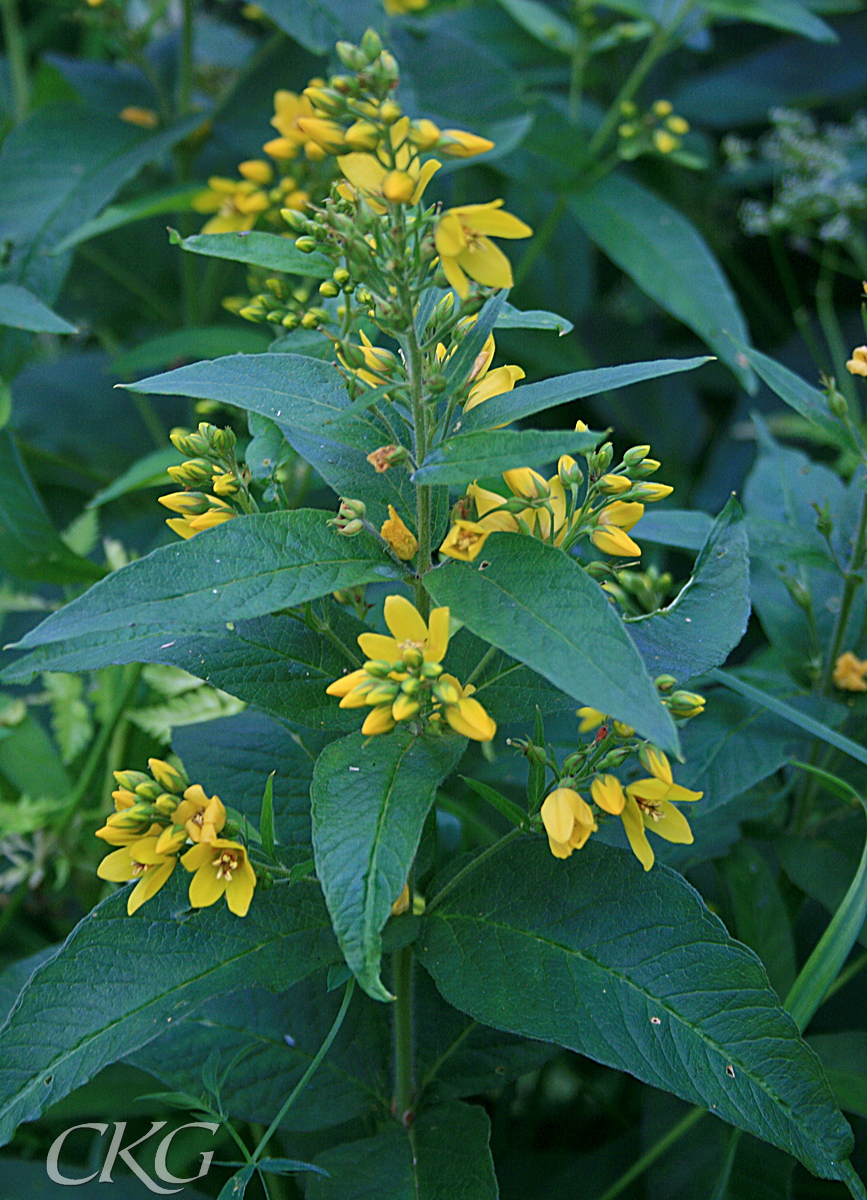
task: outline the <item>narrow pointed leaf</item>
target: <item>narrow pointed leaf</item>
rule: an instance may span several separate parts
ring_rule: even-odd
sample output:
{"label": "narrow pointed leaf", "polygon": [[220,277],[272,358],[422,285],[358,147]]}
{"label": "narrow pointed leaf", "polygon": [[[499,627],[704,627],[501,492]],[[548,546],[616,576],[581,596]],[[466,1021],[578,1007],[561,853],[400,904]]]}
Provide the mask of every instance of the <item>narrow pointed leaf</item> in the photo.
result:
{"label": "narrow pointed leaf", "polygon": [[358,732],[328,745],[317,760],[311,787],[314,855],[317,871],[342,952],[361,985],[374,999],[385,1000],[392,998],[380,981],[381,932],[407,879],[437,787],[455,767],[465,748],[466,740],[450,733],[442,737],[415,737],[401,726],[392,733],[370,739]]}
{"label": "narrow pointed leaf", "polygon": [[70,334],[77,332],[76,327],[54,312],[27,289],[14,284],[0,284],[0,325],[37,332],[46,332]]}
{"label": "narrow pointed leaf", "polygon": [[709,356],[683,359],[665,359],[576,372],[517,387],[513,391],[494,397],[473,409],[462,417],[460,427],[465,431],[490,428],[517,420],[576,399],[588,397],[650,379],[695,369],[712,360]]}
{"label": "narrow pointed leaf", "polygon": [[293,239],[263,232],[240,232],[238,233],[202,234],[181,238],[175,233],[171,240],[188,252],[239,262],[296,275],[318,278],[330,278],[334,269],[334,262],[319,252],[304,253],[295,246]]}
{"label": "narrow pointed leaf", "polygon": [[[479,1020],[521,1035],[553,1041],[672,1093],[789,1152],[820,1177],[842,1179],[853,1138],[833,1099],[819,1065],[768,984],[766,973],[753,952],[733,940],[682,877],[662,866],[645,873],[631,854],[593,841],[563,863],[551,857],[543,838],[513,841],[451,887],[444,883],[441,902],[430,898],[417,953],[447,1001]],[[507,987],[492,987],[491,980],[507,980]]]}
{"label": "narrow pointed leaf", "polygon": [[661,307],[693,329],[726,363],[750,392],[755,391],[755,379],[749,366],[743,362],[732,340],[749,344],[748,330],[733,292],[719,264],[697,229],[675,208],[620,170],[574,196],[569,207],[590,238]]}
{"label": "narrow pointed leaf", "polygon": [[511,533],[493,533],[485,543],[482,559],[473,564],[448,564],[425,577],[435,603],[447,606],[473,633],[521,661],[582,704],[590,705],[632,726],[657,745],[678,755],[677,732],[625,627],[600,588],[574,559],[537,539]]}
{"label": "narrow pointed leaf", "polygon": [[[101,904],[80,922],[60,951],[31,977],[0,1033],[0,1143],[6,1143],[20,1122],[37,1118],[43,1110],[110,1064],[157,1037],[168,1021],[180,1020],[195,1004],[252,983],[280,991],[339,957],[319,890],[304,883],[257,891],[246,918],[233,917],[223,902],[191,915],[186,894],[189,877],[179,866],[165,887],[131,918],[126,913],[127,888]],[[159,931],[158,969],[154,969],[154,932]]]}
{"label": "narrow pointed leaf", "polygon": [[735,499],[731,498],[713,525],[694,567],[693,575],[672,603],[659,612],[627,622],[628,629],[651,674],[670,673],[683,683],[724,663],[730,652],[740,641],[746,629],[750,613],[749,578],[749,551],[742,510]]}
{"label": "narrow pointed leaf", "polygon": [[421,466],[412,476],[413,482],[420,484],[438,483],[465,486],[475,478],[497,475],[507,470],[524,466],[540,467],[555,460],[562,454],[577,454],[594,448],[604,435],[590,432],[517,430],[467,432],[447,439],[428,454]]}
{"label": "narrow pointed leaf", "polygon": [[574,327],[571,321],[554,313],[543,310],[520,310],[505,302],[495,323],[495,329],[509,328],[549,330],[556,332],[561,336],[568,334]]}
{"label": "narrow pointed leaf", "polygon": [[302,603],[341,588],[396,578],[395,568],[368,534],[346,539],[327,526],[328,514],[317,510],[296,510],[236,518],[175,545],[163,547],[119,570],[37,626],[17,644],[21,648],[61,642],[68,651],[81,637],[144,625],[190,633],[200,625],[257,616]]}
{"label": "narrow pointed leaf", "polygon": [[201,184],[190,185],[186,184],[146,194],[133,200],[107,207],[99,216],[86,221],[53,246],[51,254],[64,253],[101,234],[153,216],[190,210],[194,199],[204,191]]}

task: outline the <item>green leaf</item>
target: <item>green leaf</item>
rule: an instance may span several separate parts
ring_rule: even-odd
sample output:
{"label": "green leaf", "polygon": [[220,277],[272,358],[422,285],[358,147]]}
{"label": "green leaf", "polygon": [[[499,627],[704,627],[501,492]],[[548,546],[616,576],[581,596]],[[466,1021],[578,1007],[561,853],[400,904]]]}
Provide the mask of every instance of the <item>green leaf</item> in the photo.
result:
{"label": "green leaf", "polygon": [[57,534],[25,469],[13,438],[7,429],[0,432],[0,569],[17,578],[37,582],[64,584],[90,582],[101,579],[105,572],[96,564],[74,553]]}
{"label": "green leaf", "polygon": [[146,488],[171,485],[173,481],[167,473],[167,467],[181,464],[185,457],[172,446],[149,452],[133,464],[109,485],[95,494],[85,507],[89,509],[94,509],[131,492]]}
{"label": "green leaf", "polygon": [[605,435],[589,432],[530,430],[479,431],[460,434],[443,441],[429,453],[420,467],[412,475],[413,482],[420,484],[438,483],[464,486],[475,478],[497,475],[512,468],[542,466],[564,454],[573,454],[593,449]]}
{"label": "green leaf", "polygon": [[373,0],[263,0],[261,7],[281,29],[314,54],[326,55],[332,52],[336,40],[343,38],[358,42],[368,26],[382,29],[383,11]]}
{"label": "green leaf", "polygon": [[726,17],[739,22],[750,22],[796,33],[821,43],[833,43],[839,40],[835,30],[806,6],[791,0],[703,0],[702,7],[716,16]]}
{"label": "green leaf", "polygon": [[693,575],[672,603],[657,613],[627,620],[627,626],[651,674],[671,673],[682,683],[724,663],[730,652],[740,641],[746,629],[750,613],[748,545],[742,510],[733,496],[714,523],[695,565]]}
{"label": "green leaf", "polygon": [[501,7],[528,33],[550,49],[569,56],[575,53],[578,43],[575,27],[558,12],[537,0],[497,0]]}
{"label": "green leaf", "polygon": [[272,346],[272,339],[266,330],[246,323],[238,325],[191,327],[176,330],[150,338],[118,354],[112,361],[112,368],[119,376],[135,375],[142,371],[164,368],[183,359],[194,360],[211,359],[232,354],[253,354],[265,352]]}
{"label": "green leaf", "polygon": [[832,445],[840,446],[859,456],[861,452],[858,440],[842,422],[831,414],[825,395],[778,362],[746,345],[738,343],[736,348],[749,362],[763,382],[783,401],[822,432]]}
{"label": "green leaf", "polygon": [[742,841],[735,846],[719,866],[730,895],[735,918],[735,931],[739,939],[756,952],[767,969],[769,979],[777,994],[782,998],[788,994],[797,973],[794,941],[789,915],[773,874],[764,856],[748,842]]}
{"label": "green leaf", "polygon": [[317,1156],[314,1163],[327,1171],[328,1177],[315,1176],[307,1185],[307,1200],[497,1200],[498,1190],[489,1149],[490,1123],[482,1107],[454,1101],[425,1110],[417,1116],[412,1126],[412,1143],[408,1131],[393,1121],[374,1137],[337,1146]]}
{"label": "green leaf", "polygon": [[31,630],[16,645],[21,648],[62,642],[67,651],[83,636],[144,625],[190,633],[198,626],[255,616],[299,604],[338,589],[397,578],[395,568],[369,534],[344,539],[327,525],[328,514],[317,510],[296,510],[236,518],[179,544],[163,547],[119,570]]}
{"label": "green leaf", "polygon": [[194,363],[165,373],[122,385],[130,391],[152,395],[180,395],[227,404],[267,417],[283,427],[318,432],[324,426],[332,423],[351,405],[343,377],[333,364],[309,357],[287,354],[232,355],[214,360]]}
{"label": "green leaf", "polygon": [[663,359],[571,373],[519,387],[510,392],[494,397],[477,406],[461,418],[461,427],[466,431],[503,425],[558,405],[650,379],[695,369],[712,360],[709,356],[684,359]]}
{"label": "green leaf", "polygon": [[0,285],[0,325],[37,332],[45,332],[71,334],[77,332],[76,327],[55,313],[27,289],[14,284],[6,283]]}
{"label": "green leaf", "polygon": [[249,1162],[233,1175],[224,1185],[219,1193],[218,1200],[242,1200],[246,1192],[247,1187],[256,1170],[255,1164]]}
{"label": "green leaf", "polygon": [[274,777],[276,769],[269,774],[263,795],[259,825],[259,830],[262,840],[262,844],[266,853],[273,858],[275,854],[274,819],[273,789]]}
{"label": "green leaf", "polygon": [[460,776],[464,783],[474,792],[493,806],[514,825],[526,831],[529,830],[528,814],[516,804],[489,785],[466,776]]}
{"label": "green leaf", "polygon": [[453,616],[464,622],[473,633],[522,662],[581,703],[590,705],[633,727],[664,750],[679,754],[676,730],[625,627],[599,587],[573,558],[536,539],[512,533],[493,533],[484,544],[484,566],[454,563],[446,565],[427,575],[427,586],[436,604],[449,606]]}
{"label": "green leaf", "polygon": [[697,229],[676,209],[624,173],[614,172],[570,200],[570,209],[592,240],[662,308],[681,320],[710,345],[752,395],[756,386],[751,370],[741,361],[732,340],[748,345],[748,331],[733,292],[718,263]]}
{"label": "green leaf", "polygon": [[842,1110],[867,1118],[867,1031],[854,1030],[843,1032],[811,1035],[806,1041],[820,1058],[829,1084]]}
{"label": "green leaf", "polygon": [[64,253],[101,234],[153,216],[192,210],[192,201],[205,190],[201,184],[191,185],[187,184],[149,193],[129,201],[107,207],[98,216],[86,221],[53,246],[51,254]]}
{"label": "green leaf", "polygon": [[713,668],[709,673],[713,680],[739,693],[760,706],[774,713],[813,736],[842,751],[858,761],[867,765],[867,750],[855,742],[776,697],[747,683],[733,674]]}
{"label": "green leaf", "polygon": [[[3,1157],[3,1187],[5,1197],[27,1197],[35,1200],[65,1200],[68,1184],[55,1184],[49,1181],[44,1160],[36,1159],[27,1161]],[[130,1176],[117,1174],[112,1180],[112,1200],[151,1200],[153,1193],[149,1186]],[[96,1177],[90,1182],[84,1182],[81,1169],[71,1165],[66,1173],[77,1185],[76,1200],[104,1200],[105,1189]],[[206,1194],[185,1184],[182,1200],[208,1200]],[[117,1107],[111,1113],[112,1119],[116,1119]],[[87,1113],[86,1117],[92,1119],[93,1114]]]}
{"label": "green leaf", "polygon": [[640,536],[642,540],[683,549],[697,551],[702,549],[713,527],[713,518],[703,512],[671,509],[659,510],[653,508],[646,510],[641,520]]}
{"label": "green leaf", "polygon": [[84,680],[76,675],[48,672],[43,677],[43,683],[50,698],[51,710],[51,729],[65,765],[71,763],[90,741],[94,732],[93,721],[89,707],[84,698]]}
{"label": "green leaf", "polygon": [[339,944],[347,963],[366,992],[375,999],[386,1000],[393,998],[380,981],[381,932],[408,878],[428,812],[433,803],[437,787],[452,771],[466,748],[466,740],[451,734],[440,737],[417,737],[401,726],[390,734],[369,740],[359,731],[329,745],[320,756],[314,770],[311,791],[314,852],[317,870]]}
{"label": "green leaf", "polygon": [[535,329],[555,331],[560,336],[566,335],[574,328],[573,323],[557,314],[542,310],[532,310],[522,311],[505,302],[495,323],[495,329],[509,328],[516,329]]}
{"label": "green leaf", "polygon": [[297,249],[292,238],[261,232],[249,232],[194,235],[183,239],[173,232],[171,238],[172,242],[193,253],[240,262],[264,268],[270,271],[279,271],[294,275],[323,279],[332,277],[334,262],[319,252],[305,253]]}
{"label": "green leaf", "polygon": [[[41,724],[29,714],[0,739],[0,773],[21,792],[33,799],[44,798],[52,800],[59,800],[67,795],[72,784],[56,748]],[[22,807],[20,800],[17,807]]]}
{"label": "green leaf", "polygon": [[8,280],[25,286],[50,305],[55,301],[71,260],[71,253],[53,256],[45,253],[96,213],[146,164],[153,161],[201,125],[200,113],[166,130],[148,134],[128,123],[77,104],[50,104],[41,106],[6,136],[0,156],[0,192],[4,199],[4,236],[12,246],[5,273]]}
{"label": "green leaf", "polygon": [[[131,918],[126,914],[126,890],[99,905],[78,924],[60,951],[35,973],[23,991],[0,1036],[0,1143],[6,1143],[20,1122],[37,1118],[47,1105],[63,1097],[108,1064],[132,1052],[157,1036],[168,1020],[178,1020],[193,1007],[212,996],[223,996],[238,986],[258,983],[279,991],[339,957],[319,890],[306,884],[283,885],[266,892],[259,888],[246,918],[233,917],[223,902],[188,916],[186,894],[189,877],[179,866],[166,886]],[[159,970],[152,969],[155,930],[159,936]]]}
{"label": "green leaf", "polygon": [[[751,951],[733,940],[682,877],[662,866],[645,873],[632,855],[592,841],[564,863],[554,859],[541,838],[513,841],[429,902],[417,953],[447,1001],[480,1020],[522,1035],[553,1041],[676,1095],[789,1152],[820,1176],[839,1179],[853,1142],[816,1061],[768,985],[764,969]],[[490,980],[507,980],[507,987],[492,988]]]}

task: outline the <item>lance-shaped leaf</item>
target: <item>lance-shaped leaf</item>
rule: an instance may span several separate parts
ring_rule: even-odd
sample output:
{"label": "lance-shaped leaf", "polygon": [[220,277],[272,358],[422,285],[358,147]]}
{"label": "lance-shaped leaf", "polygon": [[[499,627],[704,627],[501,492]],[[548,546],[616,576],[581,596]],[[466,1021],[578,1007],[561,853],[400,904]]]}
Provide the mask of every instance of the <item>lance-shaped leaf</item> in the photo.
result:
{"label": "lance-shaped leaf", "polygon": [[509,328],[549,330],[557,332],[561,337],[569,333],[574,327],[571,321],[554,313],[543,310],[520,310],[505,302],[495,323],[495,329]]}
{"label": "lance-shaped leaf", "polygon": [[731,339],[749,345],[748,330],[734,294],[718,263],[700,233],[678,210],[619,170],[574,196],[569,205],[572,212],[592,240],[661,307],[685,323],[707,342],[752,393],[755,389],[755,378]]}
{"label": "lance-shaped leaf", "polygon": [[307,254],[297,249],[293,241],[271,233],[251,232],[212,234],[201,234],[183,238],[172,231],[170,240],[187,251],[203,255],[239,262],[296,275],[323,279],[331,277],[335,264],[323,254],[315,252]]}
{"label": "lance-shaped leaf", "polygon": [[399,728],[390,734],[368,740],[360,731],[327,746],[316,763],[311,788],[314,854],[318,874],[341,950],[362,987],[375,999],[392,999],[380,980],[381,932],[405,884],[420,840],[423,824],[434,799],[436,788],[456,765],[466,746],[466,740],[450,733],[442,737],[414,737],[407,729]]}
{"label": "lance-shaped leaf", "polygon": [[301,355],[281,354],[239,354],[191,364],[123,386],[132,391],[153,395],[179,395],[231,405],[266,417],[287,428],[317,432],[337,419],[351,405],[343,377],[333,364]]}
{"label": "lance-shaped leaf", "polygon": [[476,635],[522,662],[583,704],[590,705],[630,725],[661,748],[679,754],[676,730],[624,625],[603,592],[576,561],[558,549],[533,538],[513,533],[494,533],[485,542],[482,565],[451,563],[427,575],[426,584],[436,604],[444,605]]}
{"label": "lance-shaped leaf", "polygon": [[452,1101],[426,1110],[416,1117],[412,1127],[412,1143],[408,1131],[394,1121],[374,1137],[337,1146],[320,1154],[314,1162],[328,1174],[312,1176],[305,1193],[310,1200],[421,1200],[497,1200],[498,1190],[489,1148],[490,1124],[485,1110],[478,1106]]}
{"label": "lance-shaped leaf", "polygon": [[54,528],[26,471],[9,430],[1,430],[0,435],[0,568],[16,578],[32,581],[61,584],[88,583],[102,578],[104,570],[96,564],[73,552],[62,540]]}
{"label": "lance-shaped leaf", "polygon": [[202,194],[202,184],[183,184],[147,194],[125,202],[107,207],[99,216],[86,221],[56,244],[51,250],[52,254],[64,253],[101,234],[153,216],[190,210],[196,197]]}
{"label": "lance-shaped leaf", "polygon": [[755,953],[734,940],[681,876],[662,866],[645,873],[631,854],[593,841],[565,862],[554,860],[542,838],[512,842],[448,890],[425,919],[417,953],[448,1001],[479,1020],[522,1035],[553,1041],[683,1098],[799,1158],[815,1175],[843,1179],[853,1138],[833,1099],[818,1062],[800,1038],[793,1020],[782,1008]]}
{"label": "lance-shaped leaf", "polygon": [[0,324],[14,328],[33,331],[71,334],[76,332],[76,327],[61,317],[25,288],[9,283],[0,285]]}
{"label": "lance-shaped leaf", "polygon": [[475,478],[496,475],[513,468],[542,466],[564,454],[574,454],[593,449],[604,435],[590,432],[531,430],[516,431],[481,431],[469,432],[447,439],[429,453],[420,467],[412,476],[413,481],[420,484],[438,483],[464,486]]}
{"label": "lance-shaped leaf", "polygon": [[397,578],[396,568],[367,533],[344,539],[327,525],[328,513],[316,510],[297,510],[236,518],[175,545],[163,547],[117,571],[30,631],[17,645],[22,649],[61,641],[68,651],[83,636],[144,625],[187,632],[218,622],[257,616],[304,602],[342,588]]}
{"label": "lance-shaped leaf", "polygon": [[670,673],[683,682],[725,662],[727,656],[743,637],[750,614],[748,545],[742,510],[735,499],[731,498],[715,522],[696,562],[693,575],[672,603],[659,612],[627,622],[627,626],[651,674]]}
{"label": "lance-shaped leaf", "polygon": [[460,428],[466,431],[490,428],[508,423],[573,400],[588,397],[650,379],[695,369],[712,360],[709,356],[684,359],[665,359],[575,372],[519,387],[510,392],[495,396],[474,408],[461,418]]}
{"label": "lance-shaped leaf", "polygon": [[47,1105],[66,1095],[102,1069],[158,1036],[169,1021],[178,1020],[199,1003],[245,985],[257,984],[280,991],[339,957],[319,889],[303,883],[257,890],[246,918],[233,917],[223,902],[190,915],[185,894],[190,876],[177,866],[173,876],[157,896],[130,918],[126,911],[127,889],[99,905],[75,929],[60,951],[33,975],[0,1033],[0,1145],[8,1141],[19,1123],[37,1118]]}

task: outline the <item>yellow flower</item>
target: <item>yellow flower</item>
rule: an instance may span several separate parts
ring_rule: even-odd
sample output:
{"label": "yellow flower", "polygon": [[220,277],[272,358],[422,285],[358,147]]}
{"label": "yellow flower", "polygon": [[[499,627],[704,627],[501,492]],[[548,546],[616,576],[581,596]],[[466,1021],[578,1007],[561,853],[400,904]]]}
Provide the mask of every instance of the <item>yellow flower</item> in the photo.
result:
{"label": "yellow flower", "polygon": [[541,816],[548,838],[550,850],[554,856],[563,859],[568,858],[575,849],[581,849],[598,826],[587,802],[574,789],[567,787],[558,787],[547,796],[541,808]]}
{"label": "yellow flower", "polygon": [[383,0],[383,5],[386,12],[390,15],[402,15],[421,10],[427,6],[429,0]]}
{"label": "yellow flower", "polygon": [[238,169],[239,173],[246,179],[261,185],[268,185],[273,181],[274,171],[270,164],[262,160],[248,160],[239,164]]}
{"label": "yellow flower", "polygon": [[581,718],[579,726],[579,733],[586,733],[598,727],[608,720],[607,716],[598,710],[588,706],[577,709],[577,715]]}
{"label": "yellow flower", "polygon": [[188,871],[195,873],[189,889],[189,899],[191,906],[198,908],[208,906],[218,901],[224,894],[230,911],[239,916],[245,916],[249,908],[256,884],[256,876],[248,860],[245,847],[236,842],[218,838],[211,842],[199,842],[182,856],[181,862]]}
{"label": "yellow flower", "polygon": [[852,651],[847,651],[837,658],[833,674],[833,681],[836,687],[842,690],[862,692],[867,691],[867,683],[864,678],[867,673],[867,661],[859,660]]}
{"label": "yellow flower", "polygon": [[697,801],[703,794],[675,784],[667,757],[663,753],[647,747],[642,752],[642,758],[653,776],[632,783],[624,790],[619,780],[611,775],[598,776],[591,785],[591,796],[600,809],[620,817],[633,852],[647,871],[653,866],[655,856],[646,835],[647,828],[672,843],[692,844],[693,836],[686,818],[674,805],[672,801]]}
{"label": "yellow flower", "polygon": [[498,531],[521,532],[520,519],[531,532],[545,540],[551,540],[553,515],[553,540],[555,545],[560,545],[568,532],[566,493],[558,474],[546,481],[539,473],[529,468],[519,468],[505,472],[503,478],[513,495],[530,500],[547,498],[546,505],[538,508],[528,507],[515,516],[508,512],[493,511],[504,503],[503,496],[474,484],[468,486],[467,493],[475,502],[479,518],[478,524],[489,532]]}
{"label": "yellow flower", "polygon": [[447,652],[449,637],[449,609],[445,607],[436,608],[431,611],[427,624],[414,605],[403,596],[391,595],[386,598],[384,606],[384,616],[386,624],[393,636],[389,637],[371,632],[361,634],[357,639],[360,648],[369,659],[379,659],[391,662],[400,660],[406,650],[416,649],[421,651],[425,662],[440,663]]}
{"label": "yellow flower", "polygon": [[308,141],[308,137],[300,128],[298,124],[299,119],[311,118],[315,115],[313,106],[308,97],[283,89],[276,91],[274,98],[275,115],[271,119],[270,123],[280,133],[282,141],[281,150],[287,151],[294,146],[294,152],[275,154],[270,150],[265,149],[272,157],[285,158],[295,157],[302,146]]}
{"label": "yellow flower", "polygon": [[127,106],[120,111],[119,118],[124,121],[131,123],[143,128],[151,129],[156,128],[159,123],[159,116],[154,110],[136,106]]}
{"label": "yellow flower", "polygon": [[422,165],[415,146],[409,139],[410,119],[402,116],[389,130],[389,137],[394,155],[394,168],[387,147],[381,146],[375,153],[356,152],[338,157],[338,164],[346,179],[355,191],[362,195],[372,209],[381,214],[388,210],[383,200],[393,203],[418,204],[430,179],[443,164],[432,158]]}
{"label": "yellow flower", "polygon": [[661,129],[656,129],[653,133],[653,140],[657,150],[663,154],[669,154],[680,146],[680,140],[667,130]]}
{"label": "yellow flower", "polygon": [[463,158],[469,158],[486,152],[494,148],[494,143],[488,139],[468,132],[454,129],[443,130],[442,137],[451,139],[449,143],[440,147],[442,153],[450,157]]}
{"label": "yellow flower", "polygon": [[139,881],[128,897],[127,910],[130,916],[163,886],[172,873],[177,861],[176,853],[157,853],[157,836],[147,836],[117,850],[106,856],[98,866],[97,875],[102,879],[112,882],[127,882],[135,878]]}
{"label": "yellow flower", "polygon": [[501,250],[490,240],[491,236],[509,238],[523,238],[532,235],[532,229],[513,215],[500,211],[503,201],[497,200],[484,204],[475,204],[449,209],[442,214],[435,228],[435,242],[443,270],[449,283],[462,299],[470,292],[470,278],[486,287],[510,288],[513,283],[511,265]]}
{"label": "yellow flower", "polygon": [[209,234],[232,232],[244,232],[252,230],[260,214],[269,207],[268,196],[251,180],[236,181],[219,177],[210,177],[208,190],[199,194],[193,201],[192,208],[202,214],[213,213],[217,214],[204,225],[201,232]]}
{"label": "yellow flower", "polygon": [[846,368],[852,374],[867,377],[867,346],[860,346],[853,351],[852,358],[846,362]]}
{"label": "yellow flower", "polygon": [[444,696],[445,717],[449,725],[458,733],[472,740],[485,742],[493,740],[498,726],[479,702],[471,698],[476,689],[471,684],[464,688],[454,676],[443,674],[434,693]]}
{"label": "yellow flower", "polygon": [[399,559],[407,561],[413,558],[418,550],[418,542],[415,536],[400,517],[393,506],[388,506],[389,517],[383,524],[380,531],[381,535],[387,542]]}
{"label": "yellow flower", "polygon": [[591,534],[591,539],[596,546],[607,554],[637,556],[641,555],[641,548],[627,535],[644,513],[644,504],[617,500],[606,506],[599,512],[596,527]]}
{"label": "yellow flower", "polygon": [[463,561],[473,561],[480,552],[490,531],[480,524],[464,520],[457,520],[453,524],[442,544],[439,548],[439,553]]}
{"label": "yellow flower", "polygon": [[179,804],[172,818],[176,826],[184,827],[187,834],[193,842],[214,842],[225,825],[226,819],[226,809],[217,795],[208,798],[200,784],[196,784],[186,788],[183,801]]}
{"label": "yellow flower", "polygon": [[194,517],[167,519],[166,524],[177,534],[186,540],[197,533],[213,527],[231,519],[236,515],[234,511],[212,509],[201,515]]}
{"label": "yellow flower", "polygon": [[307,143],[312,142],[328,154],[336,154],[345,149],[346,145],[343,128],[337,122],[318,116],[298,117],[296,124],[299,130],[307,138]]}
{"label": "yellow flower", "polygon": [[496,396],[501,395],[513,390],[515,383],[526,377],[523,369],[515,365],[504,365],[491,371],[485,370],[470,392],[464,408],[466,412]]}
{"label": "yellow flower", "polygon": [[401,915],[409,910],[411,899],[408,881],[404,886],[399,896],[394,902],[391,909],[391,915],[396,916]]}

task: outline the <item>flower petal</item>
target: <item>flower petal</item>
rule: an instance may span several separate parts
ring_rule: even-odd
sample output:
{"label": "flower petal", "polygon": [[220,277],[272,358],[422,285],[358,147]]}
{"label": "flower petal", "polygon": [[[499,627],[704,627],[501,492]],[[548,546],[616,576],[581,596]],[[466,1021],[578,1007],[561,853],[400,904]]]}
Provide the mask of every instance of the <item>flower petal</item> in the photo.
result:
{"label": "flower petal", "polygon": [[469,276],[486,287],[501,288],[511,288],[513,284],[512,268],[508,258],[492,241],[483,237],[455,257],[455,261]]}
{"label": "flower petal", "polygon": [[653,865],[655,857],[646,835],[644,822],[637,804],[633,798],[629,797],[621,815],[621,819],[632,850],[641,863],[645,871],[649,871]]}
{"label": "flower petal", "polygon": [[[393,594],[387,597],[384,604],[384,616],[387,626],[398,643],[412,642],[422,646],[428,641],[428,628],[417,608],[405,597]],[[387,657],[381,655],[369,657]],[[399,657],[399,653],[394,657]]]}
{"label": "flower petal", "polygon": [[468,279],[455,257],[441,255],[440,262],[444,273],[449,284],[462,299],[466,298],[470,290]]}
{"label": "flower petal", "polygon": [[428,621],[429,637],[428,647],[424,654],[424,658],[426,662],[440,663],[445,656],[449,644],[450,612],[448,607],[440,607],[432,610]]}
{"label": "flower petal", "polygon": [[655,814],[642,814],[645,826],[659,836],[672,843],[685,844],[691,844],[694,838],[686,817],[673,805],[667,801],[661,801],[658,806]]}
{"label": "flower petal", "polygon": [[443,258],[454,258],[462,252],[467,246],[467,241],[460,220],[452,212],[446,212],[437,223],[434,236],[437,253]]}
{"label": "flower petal", "polygon": [[160,864],[152,867],[146,871],[128,897],[127,906],[127,911],[130,916],[143,904],[158,892],[172,874],[177,860],[172,856]]}
{"label": "flower petal", "polygon": [[401,655],[401,647],[395,639],[371,632],[358,635],[358,644],[367,659],[384,660],[390,662],[396,661]]}
{"label": "flower petal", "polygon": [[[202,866],[196,872],[190,884],[189,891],[189,902],[192,907],[197,908],[206,907],[218,901],[225,891],[226,885],[225,879],[217,877],[217,873],[212,860],[210,864]],[[211,847],[205,847],[211,851],[210,857],[213,861],[213,851]]]}

